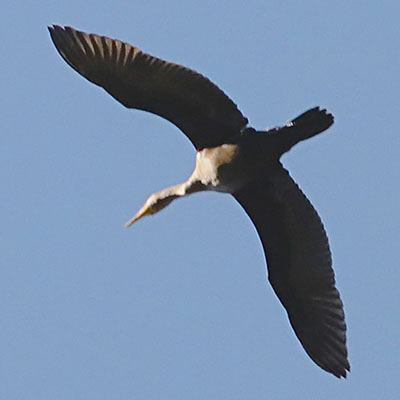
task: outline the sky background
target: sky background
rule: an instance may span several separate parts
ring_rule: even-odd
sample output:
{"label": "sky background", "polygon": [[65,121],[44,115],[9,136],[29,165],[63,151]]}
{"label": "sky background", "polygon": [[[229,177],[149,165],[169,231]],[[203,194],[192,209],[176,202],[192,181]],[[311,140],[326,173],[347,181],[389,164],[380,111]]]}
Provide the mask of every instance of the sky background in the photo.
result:
{"label": "sky background", "polygon": [[[4,3],[1,14],[0,179],[1,226],[0,231],[0,398],[9,400],[198,399],[238,400],[245,399],[398,399],[400,362],[399,271],[400,135],[398,124],[400,109],[400,3],[396,1],[172,1],[26,1]],[[285,313],[266,281],[264,257],[259,239],[248,217],[228,194],[202,193],[176,202],[161,213],[126,230],[123,226],[151,193],[186,179],[194,167],[195,152],[188,140],[173,125],[153,115],[127,109],[73,71],[58,55],[45,28],[53,22],[127,41],[152,54],[193,68],[209,77],[235,101],[254,127],[261,129],[283,123],[316,104],[328,108],[337,119],[330,131],[296,146],[282,161],[321,214],[330,239],[337,282],[345,305],[351,372],[346,380],[338,380],[312,363],[293,334]]]}

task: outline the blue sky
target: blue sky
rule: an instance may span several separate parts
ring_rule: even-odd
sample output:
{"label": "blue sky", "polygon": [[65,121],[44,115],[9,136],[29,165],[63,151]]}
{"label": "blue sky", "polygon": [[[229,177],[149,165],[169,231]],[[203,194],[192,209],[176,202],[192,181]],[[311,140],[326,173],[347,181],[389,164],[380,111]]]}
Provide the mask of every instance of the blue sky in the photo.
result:
{"label": "blue sky", "polygon": [[[1,139],[0,154],[1,207],[0,278],[0,398],[9,400],[172,399],[397,399],[399,394],[400,344],[398,243],[399,239],[399,138],[398,119],[400,111],[399,3],[395,1],[341,1],[325,3],[318,1],[120,1],[106,2],[72,0],[67,2],[41,1],[8,2],[2,9]],[[128,110],[70,69],[55,51],[45,27],[53,22],[125,40],[152,54],[193,68],[208,76],[230,96],[257,129],[280,124],[317,104],[335,113],[336,123],[328,132],[295,147],[282,161],[321,214],[330,239],[337,281],[346,309],[351,370],[347,380],[339,380],[319,369],[307,357],[292,332],[285,313],[267,283],[261,244],[249,219],[229,195],[202,193],[176,202],[161,213],[126,230],[122,224],[137,211],[149,194],[186,179],[193,169],[195,153],[190,143],[172,124],[149,114]]]}

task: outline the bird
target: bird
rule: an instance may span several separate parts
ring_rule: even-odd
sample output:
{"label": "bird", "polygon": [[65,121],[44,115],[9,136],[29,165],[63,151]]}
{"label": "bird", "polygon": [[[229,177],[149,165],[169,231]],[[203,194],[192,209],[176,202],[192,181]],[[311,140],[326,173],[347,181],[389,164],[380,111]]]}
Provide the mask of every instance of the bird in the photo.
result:
{"label": "bird", "polygon": [[281,157],[295,145],[328,129],[334,122],[333,115],[320,107],[312,108],[281,126],[259,131],[250,126],[248,120],[229,97],[206,77],[186,67],[154,57],[127,43],[107,37],[83,32],[68,26],[53,25],[48,27],[51,38],[61,57],[77,72],[91,82],[101,87],[125,107],[150,112],[166,119],[178,127],[192,143],[196,150],[195,168],[187,181],[152,194],[125,226],[129,227],[142,218],[159,212],[175,200],[193,193],[208,190],[228,193],[234,197],[251,219],[260,237],[266,260],[269,282],[286,311],[293,330],[308,356],[321,368],[339,378],[345,378],[350,369],[346,339],[346,327],[343,303],[336,287],[330,248],[327,235],[318,213],[282,164]]}

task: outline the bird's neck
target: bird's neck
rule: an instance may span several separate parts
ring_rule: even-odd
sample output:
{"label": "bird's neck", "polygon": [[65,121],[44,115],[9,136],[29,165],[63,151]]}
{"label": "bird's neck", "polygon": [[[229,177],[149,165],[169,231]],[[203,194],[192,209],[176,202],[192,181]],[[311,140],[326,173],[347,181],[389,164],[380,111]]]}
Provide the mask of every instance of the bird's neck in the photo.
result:
{"label": "bird's neck", "polygon": [[188,180],[184,182],[170,187],[161,191],[162,195],[162,198],[167,199],[168,197],[171,201],[177,198],[182,197],[201,191],[207,190],[207,186],[203,184],[199,178],[198,178],[197,174],[193,173]]}

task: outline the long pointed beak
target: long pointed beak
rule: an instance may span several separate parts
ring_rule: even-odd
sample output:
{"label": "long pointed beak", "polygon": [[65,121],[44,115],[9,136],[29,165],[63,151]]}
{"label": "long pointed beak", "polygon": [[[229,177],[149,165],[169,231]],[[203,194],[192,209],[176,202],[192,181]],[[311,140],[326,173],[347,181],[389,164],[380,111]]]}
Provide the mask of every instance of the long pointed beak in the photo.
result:
{"label": "long pointed beak", "polygon": [[149,207],[145,206],[147,207],[142,207],[135,216],[125,223],[125,228],[127,228],[143,217],[147,215],[151,215],[152,213]]}

